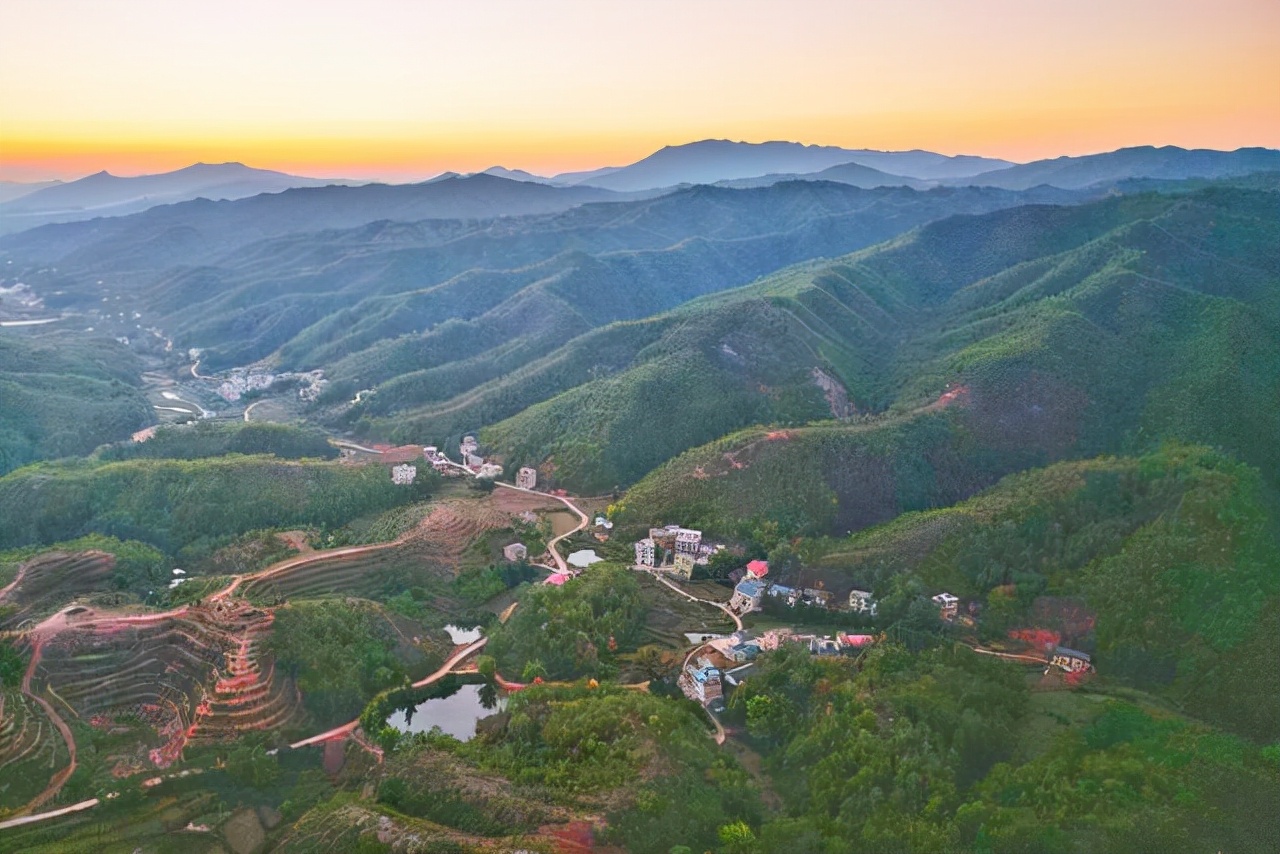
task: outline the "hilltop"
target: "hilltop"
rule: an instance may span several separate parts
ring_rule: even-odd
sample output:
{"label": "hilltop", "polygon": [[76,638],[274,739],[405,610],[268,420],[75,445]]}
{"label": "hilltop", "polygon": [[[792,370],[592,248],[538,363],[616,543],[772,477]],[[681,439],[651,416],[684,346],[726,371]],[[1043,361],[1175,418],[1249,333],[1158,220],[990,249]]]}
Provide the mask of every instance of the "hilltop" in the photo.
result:
{"label": "hilltop", "polygon": [[[1185,196],[1134,196],[1074,208],[1030,207],[938,222],[886,246],[729,294],[744,321],[764,309],[785,309],[768,351],[783,352],[775,342],[799,335],[816,346],[804,357],[790,361],[791,390],[816,367],[837,379],[863,417],[806,426],[754,427],[683,454],[640,481],[626,499],[638,518],[677,518],[717,529],[767,517],[812,530],[843,531],[962,498],[1009,472],[1058,459],[1153,446],[1166,438],[1213,443],[1270,473],[1280,464],[1270,443],[1258,440],[1280,429],[1269,401],[1276,393],[1280,308],[1275,299],[1277,229],[1273,194],[1213,189]],[[542,414],[561,426],[537,447],[554,461],[576,442],[599,442],[608,435],[607,418],[581,436],[565,429],[553,402],[489,433],[497,448],[520,450],[517,427]],[[718,348],[737,344],[709,325],[699,348],[727,372],[716,393],[764,400],[748,372],[729,382],[735,367]],[[557,466],[558,476],[573,483],[574,465]],[[598,487],[594,467],[583,467],[582,480]],[[663,430],[681,430],[678,418],[662,421]],[[609,472],[624,479],[644,466]]]}

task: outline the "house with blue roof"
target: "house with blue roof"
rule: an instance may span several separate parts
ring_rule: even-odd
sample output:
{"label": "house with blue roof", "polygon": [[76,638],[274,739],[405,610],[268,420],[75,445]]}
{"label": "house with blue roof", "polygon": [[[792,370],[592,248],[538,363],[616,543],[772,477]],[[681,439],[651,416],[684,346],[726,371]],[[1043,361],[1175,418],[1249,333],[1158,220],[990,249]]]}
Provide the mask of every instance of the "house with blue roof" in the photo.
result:
{"label": "house with blue roof", "polygon": [[753,578],[745,578],[735,586],[733,595],[728,605],[730,609],[740,614],[747,613],[758,609],[765,590],[765,584]]}

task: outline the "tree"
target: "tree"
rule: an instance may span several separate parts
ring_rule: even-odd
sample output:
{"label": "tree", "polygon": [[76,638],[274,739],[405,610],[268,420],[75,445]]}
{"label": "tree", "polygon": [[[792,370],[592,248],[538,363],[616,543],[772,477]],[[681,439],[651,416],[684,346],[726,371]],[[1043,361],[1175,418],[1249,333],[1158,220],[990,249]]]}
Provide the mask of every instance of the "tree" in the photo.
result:
{"label": "tree", "polygon": [[759,849],[756,837],[749,825],[740,820],[729,824],[723,825],[718,829],[718,835],[721,845],[721,851],[725,854],[753,854]]}
{"label": "tree", "polygon": [[546,669],[540,659],[534,658],[526,662],[522,672],[522,679],[526,682],[531,682],[538,678],[544,678],[546,675]]}
{"label": "tree", "polygon": [[646,645],[637,650],[632,661],[633,666],[642,679],[650,681],[659,681],[672,675],[678,667],[678,658],[671,652],[654,645]]}
{"label": "tree", "polygon": [[705,569],[707,576],[714,580],[726,579],[732,571],[742,566],[744,557],[726,548],[712,554],[708,560]]}

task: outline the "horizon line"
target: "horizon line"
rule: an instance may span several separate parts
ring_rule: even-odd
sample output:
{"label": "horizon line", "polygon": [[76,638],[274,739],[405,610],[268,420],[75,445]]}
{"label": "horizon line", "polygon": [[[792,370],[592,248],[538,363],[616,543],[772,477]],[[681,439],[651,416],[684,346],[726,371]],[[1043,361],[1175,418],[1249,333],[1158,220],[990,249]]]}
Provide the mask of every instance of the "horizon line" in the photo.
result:
{"label": "horizon line", "polygon": [[[1160,149],[1171,148],[1187,151],[1214,151],[1228,153],[1252,149],[1278,151],[1280,146],[1258,145],[1241,145],[1231,148],[1188,147],[1174,143],[1145,143],[1023,160],[1015,160],[997,155],[963,151],[951,154],[931,148],[854,148],[836,144],[801,142],[797,140],[777,138],[756,141],[723,137],[707,137],[686,142],[665,144],[634,160],[558,171],[536,171],[519,166],[507,166],[501,161],[479,170],[446,168],[433,172],[413,172],[409,164],[393,167],[389,164],[379,173],[370,172],[371,177],[349,177],[345,174],[298,171],[287,166],[252,166],[247,159],[200,159],[171,168],[154,171],[140,171],[112,166],[82,173],[74,173],[77,177],[6,177],[11,168],[19,165],[21,161],[0,162],[0,182],[15,184],[55,183],[68,184],[99,175],[122,179],[168,175],[199,166],[239,166],[253,170],[278,172],[292,177],[339,181],[356,181],[366,184],[414,184],[455,175],[461,177],[483,174],[495,169],[524,172],[536,178],[552,180],[560,176],[601,170],[626,168],[664,150],[712,142],[757,146],[776,144],[800,145],[806,148],[832,148],[857,153],[897,154],[923,152],[954,158],[971,157],[998,160],[1017,166],[1066,158],[1080,158],[1143,148]],[[376,169],[375,165],[352,160],[347,165],[355,172]],[[112,155],[103,155],[101,159],[110,160]]]}

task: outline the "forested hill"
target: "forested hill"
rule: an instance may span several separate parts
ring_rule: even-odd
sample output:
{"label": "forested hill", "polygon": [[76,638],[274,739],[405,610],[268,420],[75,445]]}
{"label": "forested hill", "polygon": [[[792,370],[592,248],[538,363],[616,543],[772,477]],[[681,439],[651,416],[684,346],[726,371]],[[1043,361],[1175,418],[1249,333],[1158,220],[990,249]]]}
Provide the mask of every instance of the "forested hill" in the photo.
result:
{"label": "forested hill", "polygon": [[[386,221],[409,218],[410,210],[364,207],[360,216],[382,218],[353,228],[311,232],[331,219],[326,194],[402,191],[406,188],[324,188],[228,203],[193,203],[101,223],[51,226],[0,242],[18,272],[54,307],[93,312],[104,296],[165,330],[179,348],[206,348],[204,364],[215,369],[271,356],[283,367],[324,367],[346,392],[371,386],[407,372],[506,353],[486,369],[488,379],[602,323],[653,314],[705,293],[740,285],[798,260],[839,255],[892,237],[925,222],[960,212],[981,212],[1032,201],[1072,201],[1083,196],[1051,189],[1025,193],[973,188],[916,192],[903,188],[864,189],[806,181],[750,191],[696,187],[651,200],[585,205],[542,215],[478,220]],[[424,185],[414,192],[465,195],[495,184],[506,201],[489,211],[528,212],[506,197],[546,194],[562,208],[607,191],[512,182],[488,175]],[[294,215],[278,208],[296,193],[311,200]],[[439,215],[470,216],[456,206],[442,206]]]}
{"label": "forested hill", "polygon": [[128,438],[129,434],[154,421],[154,414],[139,387],[140,362],[128,349],[112,339],[101,336],[65,333],[33,333],[26,330],[0,330],[0,475],[38,458],[88,454],[101,443]]}
{"label": "forested hill", "polygon": [[[602,376],[583,376],[586,352],[572,349],[531,366],[513,382],[479,389],[464,402],[493,411],[534,387],[568,390],[488,430],[482,438],[515,464],[550,463],[563,484],[589,490],[625,484],[689,445],[761,421],[793,429],[756,428],[684,454],[640,483],[627,498],[639,517],[714,522],[763,514],[785,514],[819,529],[853,527],[963,497],[1008,472],[1062,458],[1153,446],[1166,438],[1213,443],[1270,472],[1280,470],[1272,437],[1280,433],[1274,401],[1280,392],[1280,263],[1274,193],[1217,188],[1182,196],[1142,195],[1071,207],[1034,206],[934,223],[894,243],[832,262],[789,271],[743,289],[712,297],[646,323],[607,327],[589,340]],[[424,433],[458,426],[443,409],[422,422]]]}

